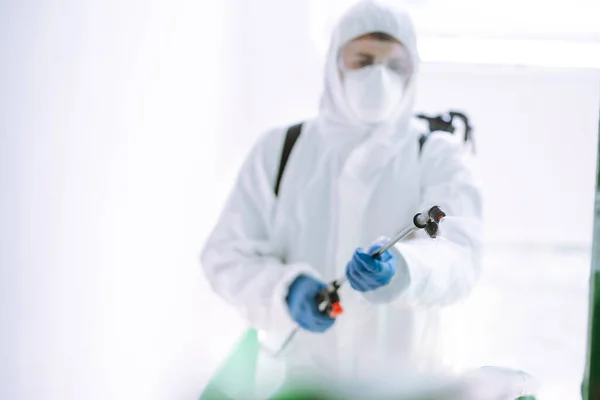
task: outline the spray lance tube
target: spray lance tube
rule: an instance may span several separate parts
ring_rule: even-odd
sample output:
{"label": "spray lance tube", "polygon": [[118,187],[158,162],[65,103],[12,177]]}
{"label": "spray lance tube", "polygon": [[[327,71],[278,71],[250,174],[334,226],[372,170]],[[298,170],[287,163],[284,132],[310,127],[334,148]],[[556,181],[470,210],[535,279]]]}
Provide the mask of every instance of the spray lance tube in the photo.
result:
{"label": "spray lance tube", "polygon": [[[412,225],[401,231],[381,247],[371,254],[372,257],[379,257],[398,242],[408,237],[413,233],[422,229],[427,233],[430,238],[434,239],[438,236],[439,224],[446,215],[439,206],[432,206],[429,210],[419,213],[414,216]],[[343,313],[343,309],[341,305],[338,290],[347,279],[345,275],[333,281],[317,295],[316,301],[318,306],[319,311],[328,315],[332,318],[336,318]]]}
{"label": "spray lance tube", "polygon": [[[414,216],[411,225],[397,234],[382,246],[371,254],[372,257],[379,257],[398,242],[407,238],[413,233],[423,229],[431,239],[436,239],[439,228],[439,224],[446,215],[439,206],[434,206],[427,210],[419,213]],[[343,312],[338,291],[341,286],[347,281],[346,275],[331,282],[317,295],[315,300],[319,311],[333,318],[340,316]],[[274,356],[278,356],[289,344],[299,329],[297,326],[286,339]]]}

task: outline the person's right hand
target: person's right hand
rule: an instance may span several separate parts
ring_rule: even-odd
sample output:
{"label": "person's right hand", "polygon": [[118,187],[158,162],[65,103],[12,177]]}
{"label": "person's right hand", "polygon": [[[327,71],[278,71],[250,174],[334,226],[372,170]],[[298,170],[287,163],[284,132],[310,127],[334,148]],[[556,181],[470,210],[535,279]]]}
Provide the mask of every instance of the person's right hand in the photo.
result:
{"label": "person's right hand", "polygon": [[327,284],[308,276],[301,275],[291,284],[288,293],[286,300],[292,317],[298,324],[303,329],[313,332],[322,333],[329,329],[336,320],[323,313],[318,310],[316,299],[318,294],[322,289],[327,287]]}

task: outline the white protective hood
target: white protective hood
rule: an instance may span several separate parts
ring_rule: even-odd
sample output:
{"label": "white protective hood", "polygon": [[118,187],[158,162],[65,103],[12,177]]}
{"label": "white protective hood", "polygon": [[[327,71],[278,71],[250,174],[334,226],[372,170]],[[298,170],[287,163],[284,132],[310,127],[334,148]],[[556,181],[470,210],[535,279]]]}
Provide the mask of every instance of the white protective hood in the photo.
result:
{"label": "white protective hood", "polygon": [[[333,33],[331,42],[326,61],[324,91],[322,95],[318,120],[320,131],[331,133],[339,132],[344,134],[367,135],[390,139],[399,139],[408,128],[413,111],[416,89],[416,84],[420,62],[417,47],[414,26],[408,13],[381,1],[361,1],[346,12],[339,21]],[[408,86],[403,99],[391,116],[386,121],[376,124],[365,123],[358,119],[348,105],[345,97],[342,79],[339,72],[338,63],[341,51],[348,42],[358,37],[373,32],[383,32],[395,38],[403,44],[408,51],[412,61],[413,73],[408,82]]]}

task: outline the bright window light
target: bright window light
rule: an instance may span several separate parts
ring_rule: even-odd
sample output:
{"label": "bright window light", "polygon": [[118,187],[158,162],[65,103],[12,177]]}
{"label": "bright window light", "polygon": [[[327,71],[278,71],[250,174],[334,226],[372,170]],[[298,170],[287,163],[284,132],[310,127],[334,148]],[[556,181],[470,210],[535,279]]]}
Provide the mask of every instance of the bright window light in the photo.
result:
{"label": "bright window light", "polygon": [[[484,2],[477,0],[458,0],[451,2],[439,0],[387,0],[405,6],[411,13],[418,31],[419,47],[424,62],[460,62],[586,68],[600,68],[600,26],[597,22],[597,17],[600,13],[600,2],[596,0],[552,1],[526,0],[509,0],[501,2]],[[330,33],[338,17],[357,0],[311,0],[311,35],[319,51],[324,53],[327,49]]]}
{"label": "bright window light", "polygon": [[600,68],[600,42],[568,42],[556,40],[512,40],[490,39],[432,38],[419,39],[419,52],[423,62],[475,63],[486,64],[499,64],[571,68]]}

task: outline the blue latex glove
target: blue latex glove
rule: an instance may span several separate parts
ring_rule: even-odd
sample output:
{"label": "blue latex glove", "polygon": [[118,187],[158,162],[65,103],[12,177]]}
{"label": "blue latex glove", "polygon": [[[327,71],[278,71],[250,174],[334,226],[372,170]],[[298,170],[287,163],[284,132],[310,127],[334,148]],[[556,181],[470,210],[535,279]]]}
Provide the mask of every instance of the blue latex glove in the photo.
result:
{"label": "blue latex glove", "polygon": [[323,333],[332,326],[335,320],[327,315],[320,312],[317,307],[316,298],[319,292],[328,285],[323,282],[308,276],[301,275],[291,284],[288,293],[286,300],[292,317],[303,329],[313,332]]}
{"label": "blue latex glove", "polygon": [[396,273],[396,258],[390,250],[386,250],[383,254],[377,257],[372,257],[370,254],[383,246],[378,244],[371,247],[367,253],[361,249],[357,249],[346,268],[346,275],[352,288],[361,292],[371,291],[388,284]]}

